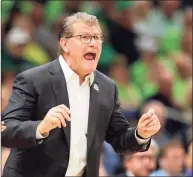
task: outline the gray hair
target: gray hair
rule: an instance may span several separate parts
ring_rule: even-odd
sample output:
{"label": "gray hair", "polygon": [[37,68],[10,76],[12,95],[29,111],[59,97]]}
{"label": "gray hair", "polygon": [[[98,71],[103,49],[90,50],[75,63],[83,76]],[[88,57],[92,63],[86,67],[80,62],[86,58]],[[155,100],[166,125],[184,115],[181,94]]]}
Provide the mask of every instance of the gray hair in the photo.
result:
{"label": "gray hair", "polygon": [[[74,31],[73,30],[72,25],[77,22],[83,22],[89,25],[98,27],[101,33],[102,30],[101,30],[99,22],[96,16],[87,14],[86,12],[78,12],[76,13],[75,13],[69,16],[63,20],[61,22],[59,28],[59,34],[58,36],[60,41],[60,38],[64,37],[68,37],[73,35]],[[62,49],[61,46],[59,46],[60,54],[64,51]]]}

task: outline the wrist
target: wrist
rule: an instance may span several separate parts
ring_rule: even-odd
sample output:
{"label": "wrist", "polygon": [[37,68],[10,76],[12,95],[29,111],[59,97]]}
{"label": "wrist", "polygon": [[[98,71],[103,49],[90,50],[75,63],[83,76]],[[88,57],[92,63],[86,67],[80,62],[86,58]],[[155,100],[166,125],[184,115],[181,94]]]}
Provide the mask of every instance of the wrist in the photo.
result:
{"label": "wrist", "polygon": [[38,127],[39,133],[43,136],[47,136],[49,133],[49,131],[43,127],[41,123],[38,125]]}
{"label": "wrist", "polygon": [[145,137],[146,136],[141,135],[137,127],[136,131],[136,135],[138,138],[146,140],[146,139],[151,138],[149,136]]}

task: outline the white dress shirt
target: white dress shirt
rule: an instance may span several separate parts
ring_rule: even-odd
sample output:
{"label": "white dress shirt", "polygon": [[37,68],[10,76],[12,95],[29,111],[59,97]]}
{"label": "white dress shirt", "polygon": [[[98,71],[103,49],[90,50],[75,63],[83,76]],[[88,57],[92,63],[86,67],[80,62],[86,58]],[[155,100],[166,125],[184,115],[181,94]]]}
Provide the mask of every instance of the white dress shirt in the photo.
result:
{"label": "white dress shirt", "polygon": [[[67,169],[66,176],[82,176],[86,165],[87,153],[87,138],[86,138],[88,123],[89,104],[90,96],[90,87],[92,84],[94,80],[94,75],[93,73],[85,78],[85,80],[80,86],[79,76],[70,68],[61,55],[60,54],[59,61],[66,80],[69,100],[71,116],[71,129],[70,148],[70,152],[69,163]],[[39,139],[44,138],[39,132],[37,128],[36,134],[36,138]],[[148,140],[144,140],[140,139],[135,135],[137,139],[138,143],[143,143],[147,141]]]}
{"label": "white dress shirt", "polygon": [[126,173],[127,177],[134,177],[133,173],[130,171],[126,171]]}

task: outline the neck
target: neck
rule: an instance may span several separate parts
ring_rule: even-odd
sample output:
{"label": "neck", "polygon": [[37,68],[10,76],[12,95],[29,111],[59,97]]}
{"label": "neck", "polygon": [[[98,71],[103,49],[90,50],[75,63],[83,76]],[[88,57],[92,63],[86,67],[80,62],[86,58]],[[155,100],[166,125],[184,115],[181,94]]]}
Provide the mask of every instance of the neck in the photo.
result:
{"label": "neck", "polygon": [[79,80],[80,86],[84,81],[86,76],[85,75],[83,76],[79,75]]}
{"label": "neck", "polygon": [[63,57],[65,61],[68,65],[79,77],[79,81],[80,85],[84,82],[85,78],[87,75],[81,75],[81,74],[77,72],[76,68],[72,67],[72,62],[71,64],[72,59],[67,56],[63,55]]}

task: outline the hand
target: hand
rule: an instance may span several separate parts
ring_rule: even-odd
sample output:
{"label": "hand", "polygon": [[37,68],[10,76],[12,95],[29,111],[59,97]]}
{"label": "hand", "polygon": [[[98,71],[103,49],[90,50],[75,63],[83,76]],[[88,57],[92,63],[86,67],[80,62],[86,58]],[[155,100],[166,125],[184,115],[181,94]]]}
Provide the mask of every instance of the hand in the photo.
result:
{"label": "hand", "polygon": [[4,121],[1,121],[1,132],[3,132],[6,128]]}
{"label": "hand", "polygon": [[160,130],[161,126],[160,122],[153,109],[151,109],[145,114],[143,114],[141,118],[140,117],[137,127],[138,125],[138,130],[137,128],[138,133],[142,138],[147,139],[145,138],[150,138],[151,136],[155,134]]}
{"label": "hand", "polygon": [[70,110],[64,105],[61,105],[54,107],[50,109],[44,118],[40,123],[38,126],[40,134],[43,135],[48,134],[50,131],[51,130],[56,128],[66,127],[65,119],[69,121],[71,120],[69,116],[70,112]]}

